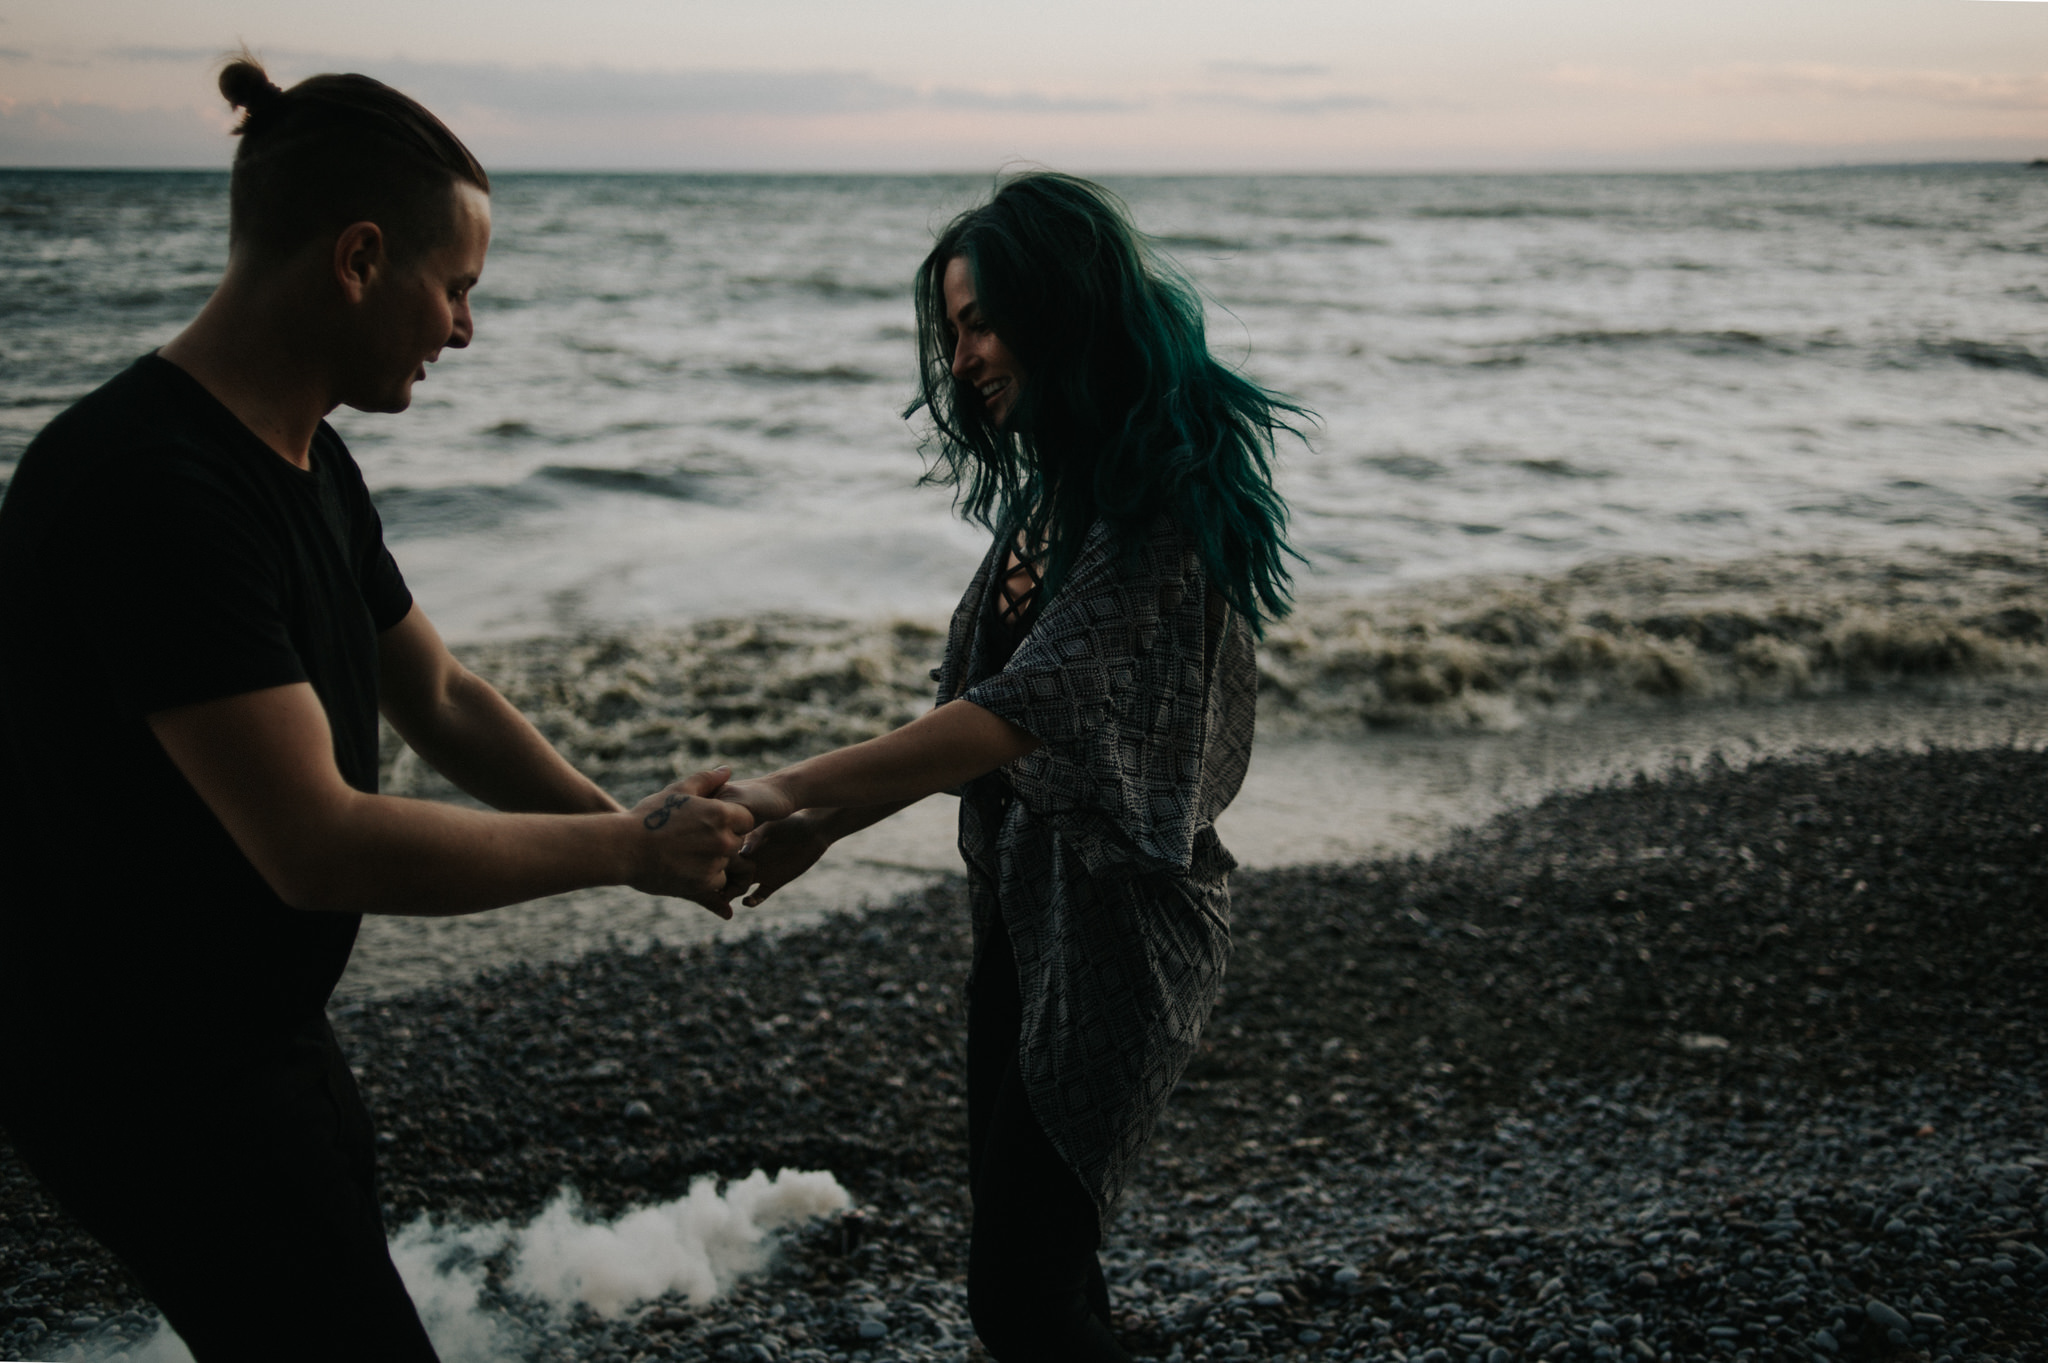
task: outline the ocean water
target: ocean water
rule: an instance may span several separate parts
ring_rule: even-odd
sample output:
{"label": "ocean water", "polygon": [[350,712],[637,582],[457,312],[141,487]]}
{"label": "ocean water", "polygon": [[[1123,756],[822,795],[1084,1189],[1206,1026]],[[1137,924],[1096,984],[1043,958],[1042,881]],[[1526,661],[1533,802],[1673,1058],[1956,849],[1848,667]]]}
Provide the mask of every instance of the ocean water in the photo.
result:
{"label": "ocean water", "polygon": [[[1322,420],[1282,463],[1309,597],[1340,600],[1456,577],[1552,577],[1624,555],[1707,563],[1819,551],[1881,569],[1907,547],[2025,552],[2048,528],[2048,174],[2014,166],[1954,166],[1742,174],[1121,179],[1114,186],[1209,298],[1212,345],[1259,381],[1304,400]],[[505,175],[496,183],[493,254],[476,297],[477,343],[443,355],[404,416],[335,415],[377,494],[395,551],[429,612],[452,638],[476,641],[695,622],[775,610],[857,619],[941,616],[981,550],[981,533],[958,523],[945,490],[919,486],[918,428],[900,416],[912,389],[909,279],[937,227],[988,189],[985,178]],[[2,172],[0,183],[0,478],[41,424],[134,356],[171,336],[205,299],[225,257],[223,174]]]}

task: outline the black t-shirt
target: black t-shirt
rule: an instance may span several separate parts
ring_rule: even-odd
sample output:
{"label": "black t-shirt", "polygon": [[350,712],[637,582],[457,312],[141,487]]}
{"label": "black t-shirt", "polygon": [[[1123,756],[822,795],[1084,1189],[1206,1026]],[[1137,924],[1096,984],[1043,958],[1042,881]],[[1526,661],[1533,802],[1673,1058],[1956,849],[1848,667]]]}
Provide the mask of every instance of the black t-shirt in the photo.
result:
{"label": "black t-shirt", "polygon": [[0,1062],[78,1053],[236,1062],[317,1025],[355,939],[357,916],[292,909],[275,895],[158,744],[145,717],[167,708],[306,681],[325,705],[340,773],[357,790],[377,789],[377,634],[402,620],[412,604],[356,465],[337,434],[323,422],[313,442],[310,473],[278,456],[183,370],[151,354],[59,416],[28,446],[0,507]]}

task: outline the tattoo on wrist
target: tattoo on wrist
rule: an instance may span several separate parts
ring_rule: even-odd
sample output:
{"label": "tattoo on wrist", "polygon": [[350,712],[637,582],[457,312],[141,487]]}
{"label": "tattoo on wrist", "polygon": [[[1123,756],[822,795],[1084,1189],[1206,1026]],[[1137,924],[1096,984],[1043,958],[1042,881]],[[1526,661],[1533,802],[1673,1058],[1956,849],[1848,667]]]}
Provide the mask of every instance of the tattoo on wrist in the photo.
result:
{"label": "tattoo on wrist", "polygon": [[649,813],[643,820],[644,826],[650,830],[659,830],[672,818],[673,811],[685,805],[691,797],[670,792],[665,798],[661,807]]}

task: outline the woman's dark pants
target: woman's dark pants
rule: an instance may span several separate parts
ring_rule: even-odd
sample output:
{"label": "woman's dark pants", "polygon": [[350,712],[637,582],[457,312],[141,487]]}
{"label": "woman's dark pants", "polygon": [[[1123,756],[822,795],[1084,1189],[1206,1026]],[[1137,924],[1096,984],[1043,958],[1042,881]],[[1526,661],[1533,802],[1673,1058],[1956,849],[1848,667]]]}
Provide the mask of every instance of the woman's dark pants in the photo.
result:
{"label": "woman's dark pants", "polygon": [[968,1066],[970,1183],[973,1209],[968,1278],[970,1315],[981,1341],[1000,1363],[1126,1363],[1129,1358],[1110,1333],[1108,1293],[1097,1256],[1101,1232],[1093,1199],[1051,1145],[1029,1107],[1018,1066],[1021,1008],[1015,959],[1004,927],[998,920],[982,943],[969,988]]}

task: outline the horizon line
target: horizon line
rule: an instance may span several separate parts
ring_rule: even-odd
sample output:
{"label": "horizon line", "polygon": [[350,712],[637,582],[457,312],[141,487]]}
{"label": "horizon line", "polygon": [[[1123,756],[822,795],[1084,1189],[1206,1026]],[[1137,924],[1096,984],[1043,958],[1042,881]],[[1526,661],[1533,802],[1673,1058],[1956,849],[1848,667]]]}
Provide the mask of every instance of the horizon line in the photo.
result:
{"label": "horizon line", "polygon": [[[1778,174],[1816,171],[2002,167],[2011,168],[2048,168],[2048,154],[2030,159],[1983,158],[1965,159],[1835,161],[1788,165],[1731,163],[1705,166],[1541,166],[1285,169],[1218,168],[1194,170],[1158,169],[1086,170],[1087,174],[1103,178],[1253,178],[1292,179],[1472,175],[1477,176]],[[620,167],[507,166],[489,171],[494,175],[573,176],[724,176],[741,177],[976,178],[1004,174],[1005,170],[945,168],[913,169],[846,168]],[[53,164],[0,164],[0,174],[31,173],[102,174],[136,173],[229,174],[231,165]]]}

